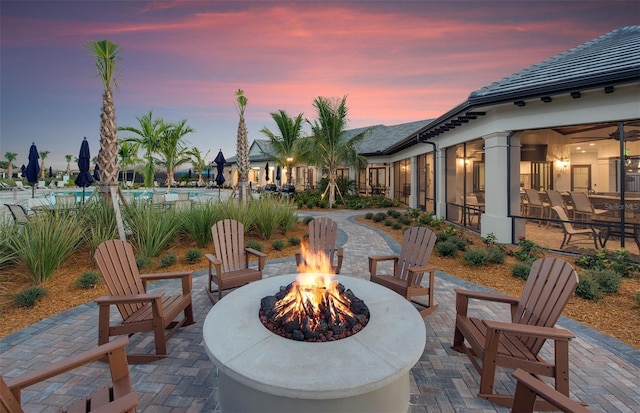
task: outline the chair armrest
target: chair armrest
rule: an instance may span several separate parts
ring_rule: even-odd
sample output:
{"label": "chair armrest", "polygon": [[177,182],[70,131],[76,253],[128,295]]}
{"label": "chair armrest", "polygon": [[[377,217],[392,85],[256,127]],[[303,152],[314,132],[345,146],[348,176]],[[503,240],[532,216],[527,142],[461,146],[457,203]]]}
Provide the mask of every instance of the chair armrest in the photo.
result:
{"label": "chair armrest", "polygon": [[454,290],[456,293],[456,314],[464,316],[467,315],[469,299],[474,299],[509,304],[511,308],[511,317],[513,321],[519,300],[520,299],[504,294],[500,294],[487,292],[483,292],[456,288]]}
{"label": "chair armrest", "polygon": [[162,299],[164,293],[147,293],[145,294],[141,294],[122,296],[103,296],[98,298],[94,300],[97,304],[102,305],[123,304],[143,302],[147,301],[150,302],[155,300]]}
{"label": "chair armrest", "polygon": [[562,328],[537,326],[514,323],[503,322],[488,320],[483,320],[483,322],[487,328],[496,331],[500,331],[506,333],[510,333],[527,336],[541,337],[556,340],[569,340],[575,338],[575,335],[568,330]]}
{"label": "chair armrest", "polygon": [[377,275],[377,263],[385,261],[394,261],[394,271],[399,261],[399,255],[380,255],[378,256],[368,256],[369,267],[369,271],[371,275]]}
{"label": "chair armrest", "polygon": [[140,278],[144,281],[151,281],[167,279],[175,279],[184,277],[192,275],[192,272],[188,271],[183,271],[181,272],[171,272],[151,274],[140,274]]}
{"label": "chair armrest", "polygon": [[249,255],[251,255],[258,258],[258,270],[261,271],[263,270],[265,265],[266,253],[261,252],[256,250],[252,248],[245,248],[245,265],[248,269],[249,265]]}
{"label": "chair armrest", "polygon": [[129,342],[129,338],[125,336],[76,355],[72,356],[38,369],[14,378],[6,378],[5,380],[9,388],[13,389],[21,389],[48,379],[94,361],[101,359],[118,350],[124,350]]}
{"label": "chair armrest", "polygon": [[408,271],[407,284],[409,286],[414,286],[420,283],[422,279],[422,275],[420,275],[419,280],[416,277],[417,274],[422,274],[435,271],[439,268],[433,265],[426,265],[421,267],[413,267],[406,270]]}
{"label": "chair armrest", "polygon": [[205,258],[211,263],[209,264],[217,265],[221,265],[222,263],[218,258],[211,254],[205,254]]}

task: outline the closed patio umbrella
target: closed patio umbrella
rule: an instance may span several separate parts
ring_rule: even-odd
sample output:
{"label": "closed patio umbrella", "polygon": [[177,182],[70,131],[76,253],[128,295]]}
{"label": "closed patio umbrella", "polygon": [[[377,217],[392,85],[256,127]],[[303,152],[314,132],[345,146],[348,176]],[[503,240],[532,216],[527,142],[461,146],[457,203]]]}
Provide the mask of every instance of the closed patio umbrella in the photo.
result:
{"label": "closed patio umbrella", "polygon": [[215,181],[219,188],[219,196],[220,194],[220,186],[225,182],[224,173],[224,165],[226,161],[223,154],[221,150],[220,151],[214,160],[215,164],[216,162],[217,174],[215,178]]}
{"label": "closed patio umbrella", "polygon": [[93,183],[94,179],[89,171],[90,165],[90,151],[88,142],[85,137],[82,142],[78,158],[78,163],[79,173],[75,180],[75,183],[77,186],[82,188],[82,202],[85,203],[85,188]]}
{"label": "closed patio umbrella", "polygon": [[28,157],[29,161],[25,171],[26,176],[28,181],[32,186],[32,198],[35,198],[35,189],[39,174],[40,170],[39,161],[38,163],[39,155],[35,143],[32,143],[30,148]]}
{"label": "closed patio umbrella", "polygon": [[24,177],[25,175],[26,166],[23,164],[22,163],[21,170],[21,176]]}
{"label": "closed patio umbrella", "polygon": [[270,180],[269,171],[269,163],[267,162],[265,166],[265,180],[268,182]]}
{"label": "closed patio umbrella", "polygon": [[93,177],[96,181],[100,181],[101,180],[100,175],[100,169],[98,164],[96,163],[94,167]]}
{"label": "closed patio umbrella", "polygon": [[279,164],[276,169],[276,171],[275,180],[279,182],[280,180],[281,182],[281,168]]}

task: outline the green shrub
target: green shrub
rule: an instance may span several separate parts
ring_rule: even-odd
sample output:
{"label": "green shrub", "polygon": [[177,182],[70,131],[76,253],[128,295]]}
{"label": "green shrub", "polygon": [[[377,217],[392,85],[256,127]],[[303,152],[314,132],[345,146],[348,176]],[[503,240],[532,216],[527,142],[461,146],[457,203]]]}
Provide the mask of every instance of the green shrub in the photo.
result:
{"label": "green shrub", "polygon": [[301,242],[300,238],[293,236],[288,239],[290,245],[295,246],[299,245]]}
{"label": "green shrub", "polygon": [[391,219],[387,219],[384,221],[384,225],[387,226],[391,226],[393,225],[393,221],[389,220]]}
{"label": "green shrub", "polygon": [[221,212],[216,203],[209,201],[203,204],[194,204],[191,209],[186,210],[183,214],[180,214],[181,224],[185,232],[191,236],[195,240],[196,244],[200,248],[205,248],[212,239],[211,228],[221,217]]}
{"label": "green shrub", "polygon": [[405,215],[410,218],[412,219],[416,219],[417,218],[421,215],[422,211],[420,209],[416,208],[409,208],[405,211]]}
{"label": "green shrub", "polygon": [[293,208],[291,203],[287,201],[288,202],[281,202],[278,204],[276,206],[278,218],[278,225],[280,229],[281,234],[286,234],[292,230],[298,221],[298,216],[297,212]]}
{"label": "green shrub", "polygon": [[196,248],[191,248],[186,251],[185,256],[185,261],[189,263],[193,263],[198,261],[202,258],[203,254],[202,251]]}
{"label": "green shrub", "polygon": [[379,212],[374,215],[372,220],[377,223],[381,222],[385,220],[387,216],[386,214],[382,212]]}
{"label": "green shrub", "polygon": [[534,242],[527,239],[521,236],[516,244],[516,248],[507,250],[507,254],[515,257],[521,261],[530,261],[532,262],[539,258],[542,252],[543,248]]}
{"label": "green shrub", "polygon": [[374,214],[371,212],[367,212],[369,213],[366,213],[364,217],[366,218],[364,219],[371,220],[373,218]]}
{"label": "green shrub", "polygon": [[148,257],[154,257],[158,255],[168,247],[174,240],[178,233],[182,228],[180,215],[171,210],[155,208],[151,204],[137,203],[132,203],[125,211],[124,216],[125,222],[132,232],[132,238],[137,247],[137,251],[141,254]]}
{"label": "green shrub", "polygon": [[527,280],[531,269],[531,265],[532,264],[527,261],[522,261],[524,262],[516,262],[513,266],[511,271],[512,275],[518,278],[520,278],[524,280]]}
{"label": "green shrub", "polygon": [[488,262],[490,263],[499,264],[503,264],[505,260],[506,256],[506,254],[504,250],[498,247],[494,246],[492,247],[487,248]]}
{"label": "green shrub", "polygon": [[448,241],[451,236],[451,235],[445,232],[441,232],[436,235],[436,244]]}
{"label": "green shrub", "polygon": [[141,255],[137,255],[135,259],[136,259],[136,264],[139,270],[141,270],[150,266],[152,261],[150,257],[148,257]]}
{"label": "green shrub", "polygon": [[398,222],[403,225],[410,225],[412,221],[408,216],[402,216],[398,218]]}
{"label": "green shrub", "polygon": [[315,218],[312,216],[306,216],[303,218],[303,222],[306,226],[307,225]]}
{"label": "green shrub", "polygon": [[590,300],[597,300],[601,298],[604,294],[600,285],[598,281],[591,275],[587,273],[583,273],[585,274],[580,275],[580,279],[575,291],[576,295],[582,298]]}
{"label": "green shrub", "polygon": [[44,287],[40,286],[31,286],[21,291],[14,296],[14,303],[17,307],[22,308],[29,308],[34,306],[36,302],[42,298],[47,295],[47,291]]}
{"label": "green shrub", "polygon": [[263,250],[263,244],[255,240],[250,240],[246,242],[246,247],[249,248],[262,252]]}
{"label": "green shrub", "polygon": [[284,240],[280,239],[279,239],[272,241],[271,245],[274,250],[279,251],[283,250],[284,249],[286,245]]}
{"label": "green shrub", "polygon": [[33,284],[39,284],[51,278],[56,269],[63,265],[66,259],[78,250],[85,233],[85,227],[79,224],[75,216],[58,216],[54,214],[42,214],[29,220],[24,227],[24,231],[8,232],[5,247],[27,271],[27,275],[31,280]]}
{"label": "green shrub", "polygon": [[589,270],[602,270],[608,267],[608,261],[607,256],[605,250],[596,250],[592,255],[584,254],[580,255],[575,262],[576,266]]}
{"label": "green shrub", "polygon": [[441,256],[450,257],[454,257],[459,249],[458,250],[458,246],[453,242],[448,240],[447,241],[441,242],[436,244],[436,249],[437,253]]}
{"label": "green shrub", "polygon": [[397,230],[403,229],[403,225],[401,223],[397,222],[392,224],[392,229]]}
{"label": "green shrub", "polygon": [[475,266],[482,266],[486,264],[488,260],[488,255],[486,249],[469,249],[464,252],[462,258],[464,262],[470,265]]}
{"label": "green shrub", "polygon": [[75,283],[76,287],[83,289],[89,289],[94,288],[99,283],[101,278],[100,274],[93,272],[83,272],[78,278]]}
{"label": "green shrub", "polygon": [[387,213],[387,215],[393,218],[398,219],[402,214],[400,211],[396,210],[388,210]]}
{"label": "green shrub", "polygon": [[621,275],[615,271],[611,269],[606,269],[602,270],[588,270],[583,273],[583,277],[590,277],[594,279],[598,284],[603,293],[617,293],[620,287],[622,279]]}
{"label": "green shrub", "polygon": [[253,220],[253,225],[260,233],[265,240],[270,239],[273,233],[279,225],[279,214],[275,202],[269,197],[262,197],[258,200],[252,202]]}
{"label": "green shrub", "polygon": [[166,268],[171,266],[175,264],[177,262],[177,258],[175,254],[173,253],[164,253],[160,258],[160,265],[162,268]]}
{"label": "green shrub", "polygon": [[457,236],[453,236],[449,237],[448,242],[451,242],[457,246],[458,250],[462,251],[466,251],[468,244],[469,246],[469,241],[466,239],[456,235]]}

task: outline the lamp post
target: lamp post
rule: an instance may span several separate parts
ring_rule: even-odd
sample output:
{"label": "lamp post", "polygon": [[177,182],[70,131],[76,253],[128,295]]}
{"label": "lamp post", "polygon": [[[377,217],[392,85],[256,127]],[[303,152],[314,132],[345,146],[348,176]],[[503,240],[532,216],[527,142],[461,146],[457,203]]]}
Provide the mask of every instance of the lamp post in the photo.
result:
{"label": "lamp post", "polygon": [[287,183],[290,185],[292,185],[292,166],[294,159],[293,157],[289,156],[286,158],[287,166],[287,170],[288,174]]}

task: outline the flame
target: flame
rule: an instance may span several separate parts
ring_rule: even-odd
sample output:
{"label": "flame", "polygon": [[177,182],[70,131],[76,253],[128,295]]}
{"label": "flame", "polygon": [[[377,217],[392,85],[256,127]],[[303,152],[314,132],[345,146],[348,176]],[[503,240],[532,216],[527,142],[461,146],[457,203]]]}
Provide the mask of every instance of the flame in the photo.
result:
{"label": "flame", "polygon": [[328,322],[323,319],[328,312],[332,323],[341,323],[345,321],[345,316],[353,317],[353,313],[350,309],[349,299],[343,296],[338,288],[339,281],[334,280],[330,259],[324,252],[310,253],[308,248],[302,245],[301,249],[304,260],[298,268],[299,273],[289,292],[280,300],[276,304],[277,318],[306,324],[313,332],[320,326],[321,322]]}

